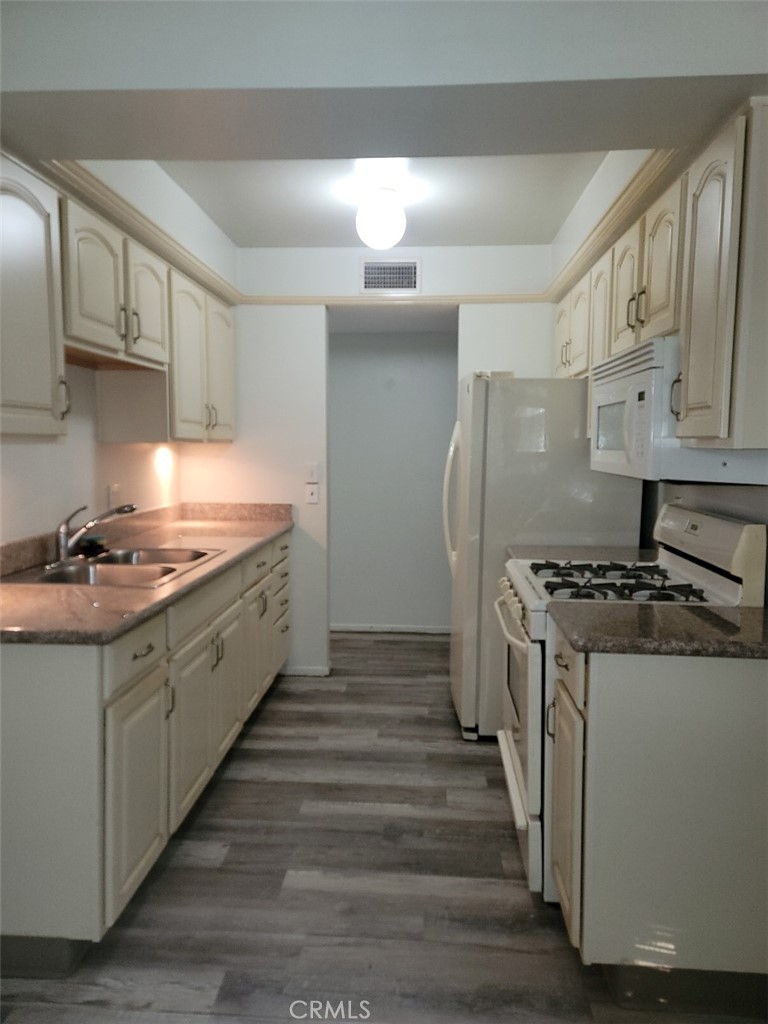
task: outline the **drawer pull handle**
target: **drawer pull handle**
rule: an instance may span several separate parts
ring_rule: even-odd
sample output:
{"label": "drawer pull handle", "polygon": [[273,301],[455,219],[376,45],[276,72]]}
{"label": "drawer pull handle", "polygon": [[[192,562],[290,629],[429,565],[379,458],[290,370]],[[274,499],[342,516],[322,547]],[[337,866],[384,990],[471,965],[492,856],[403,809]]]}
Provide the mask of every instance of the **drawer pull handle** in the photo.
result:
{"label": "drawer pull handle", "polygon": [[561,652],[556,652],[554,658],[555,664],[560,668],[566,671],[569,671],[569,663],[565,659]]}
{"label": "drawer pull handle", "polygon": [[291,627],[287,624],[281,628],[281,633],[286,633],[290,628]]}
{"label": "drawer pull handle", "polygon": [[286,598],[282,600],[281,599],[280,604],[281,606],[285,606],[289,604],[289,600],[290,599]]}
{"label": "drawer pull handle", "polygon": [[556,700],[553,700],[548,706],[546,710],[546,721],[545,726],[547,735],[554,740],[555,738],[555,728],[554,724],[550,728],[550,713],[556,711]]}
{"label": "drawer pull handle", "polygon": [[289,572],[287,571],[280,573],[280,578],[283,579],[287,578],[289,576]]}
{"label": "drawer pull handle", "polygon": [[263,568],[267,565],[267,561],[265,560],[263,561],[258,562],[256,568],[258,569]]}
{"label": "drawer pull handle", "polygon": [[289,549],[289,545],[285,544],[287,545],[284,545],[280,546],[279,550],[282,551],[288,551]]}
{"label": "drawer pull handle", "polygon": [[170,704],[166,712],[165,717],[167,720],[173,712],[175,708],[175,687],[167,683],[166,684],[168,687],[170,694]]}
{"label": "drawer pull handle", "polygon": [[143,650],[133,653],[132,657],[132,661],[140,660],[150,655],[155,649],[153,642],[149,642]]}

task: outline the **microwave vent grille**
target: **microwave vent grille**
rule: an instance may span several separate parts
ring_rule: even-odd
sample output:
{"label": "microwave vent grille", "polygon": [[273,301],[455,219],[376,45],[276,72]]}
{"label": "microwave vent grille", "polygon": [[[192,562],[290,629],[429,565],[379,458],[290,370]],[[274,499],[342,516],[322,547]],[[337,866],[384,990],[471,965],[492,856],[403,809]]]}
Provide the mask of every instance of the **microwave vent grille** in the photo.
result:
{"label": "microwave vent grille", "polygon": [[367,293],[415,293],[419,291],[419,270],[418,261],[364,261],[362,266],[361,291]]}
{"label": "microwave vent grille", "polygon": [[591,372],[593,383],[597,383],[619,379],[649,369],[666,365],[668,368],[673,360],[677,361],[677,337],[654,339],[643,344],[632,347],[621,352],[607,360],[594,366]]}

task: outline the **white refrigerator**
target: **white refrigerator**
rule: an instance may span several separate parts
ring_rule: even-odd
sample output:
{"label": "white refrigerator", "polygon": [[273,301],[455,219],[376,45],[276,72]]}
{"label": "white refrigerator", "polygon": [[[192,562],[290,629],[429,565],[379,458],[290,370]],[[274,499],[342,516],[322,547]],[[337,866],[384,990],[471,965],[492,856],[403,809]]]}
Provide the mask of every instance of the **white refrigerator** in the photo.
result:
{"label": "white refrigerator", "polygon": [[443,524],[447,553],[452,575],[452,608],[450,666],[452,698],[465,739],[494,736],[500,727],[505,648],[499,637],[493,607],[510,545],[639,546],[642,481],[589,470],[590,448],[587,433],[587,380],[525,379],[504,372],[476,373],[463,378],[459,384],[458,416],[450,442],[443,487]]}

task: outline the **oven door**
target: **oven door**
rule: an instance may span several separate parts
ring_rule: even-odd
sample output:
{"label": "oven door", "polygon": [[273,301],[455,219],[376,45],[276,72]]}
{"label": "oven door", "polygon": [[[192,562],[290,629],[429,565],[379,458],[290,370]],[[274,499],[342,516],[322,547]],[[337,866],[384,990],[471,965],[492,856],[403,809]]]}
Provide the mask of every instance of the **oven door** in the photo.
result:
{"label": "oven door", "polygon": [[502,718],[503,727],[497,735],[516,828],[531,891],[540,891],[542,875],[541,832],[542,764],[542,701],[543,673],[541,644],[530,639],[522,624],[512,613],[507,596],[503,594],[495,603],[495,609],[507,650],[505,678],[503,682]]}

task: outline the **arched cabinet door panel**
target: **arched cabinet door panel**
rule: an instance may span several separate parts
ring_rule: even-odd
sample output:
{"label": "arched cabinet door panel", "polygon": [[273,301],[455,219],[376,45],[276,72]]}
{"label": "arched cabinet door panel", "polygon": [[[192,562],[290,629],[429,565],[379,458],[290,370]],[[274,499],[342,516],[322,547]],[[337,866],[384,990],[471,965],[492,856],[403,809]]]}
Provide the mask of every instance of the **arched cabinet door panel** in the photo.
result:
{"label": "arched cabinet door panel", "polygon": [[0,308],[0,379],[3,434],[57,435],[65,433],[64,417],[69,405],[64,370],[57,193],[9,159],[3,158],[0,177]]}
{"label": "arched cabinet door panel", "polygon": [[689,169],[683,278],[684,288],[681,323],[681,408],[677,434],[682,437],[724,438],[728,436],[736,302],[736,292],[745,136],[745,117],[739,117],[730,123]]}

